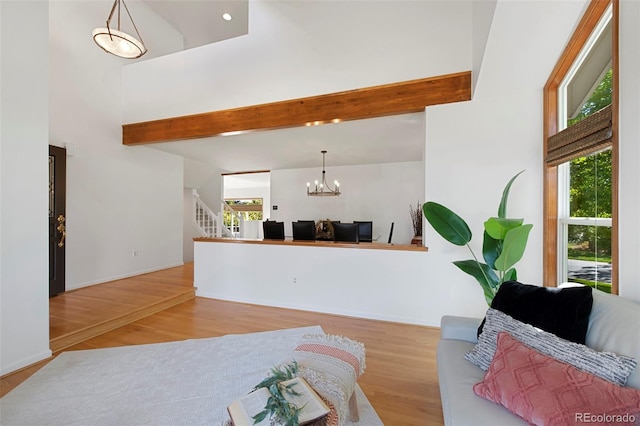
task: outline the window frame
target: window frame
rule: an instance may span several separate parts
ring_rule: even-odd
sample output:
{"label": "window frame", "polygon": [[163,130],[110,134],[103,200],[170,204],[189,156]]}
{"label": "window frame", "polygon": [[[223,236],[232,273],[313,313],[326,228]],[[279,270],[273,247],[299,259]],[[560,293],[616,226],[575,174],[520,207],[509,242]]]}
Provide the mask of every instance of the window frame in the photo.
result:
{"label": "window frame", "polygon": [[612,134],[611,139],[612,161],[612,217],[611,221],[612,231],[611,239],[612,261],[612,294],[618,294],[618,169],[619,158],[618,143],[618,58],[619,0],[591,0],[583,16],[545,85],[543,93],[543,170],[543,285],[553,287],[558,286],[559,269],[558,260],[559,226],[558,214],[559,196],[559,166],[547,164],[548,139],[560,131],[558,124],[558,112],[560,107],[559,96],[561,85],[600,21],[610,7],[612,8],[612,91]]}

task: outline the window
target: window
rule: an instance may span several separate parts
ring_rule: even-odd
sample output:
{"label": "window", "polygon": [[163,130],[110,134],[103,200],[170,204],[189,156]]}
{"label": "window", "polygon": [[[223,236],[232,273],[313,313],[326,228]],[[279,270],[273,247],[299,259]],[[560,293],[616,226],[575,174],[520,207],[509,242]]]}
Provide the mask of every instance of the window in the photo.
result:
{"label": "window", "polygon": [[612,225],[611,192],[611,148],[604,151],[575,159],[559,166],[559,199],[564,202],[559,203],[558,220],[559,235],[558,240],[558,259],[559,281],[577,282],[611,293],[611,229]]}
{"label": "window", "polygon": [[240,219],[246,221],[251,220],[262,221],[263,217],[263,202],[262,198],[258,198],[254,199],[224,199],[226,205],[223,214],[223,221],[224,225],[235,233],[239,233],[240,229]]}
{"label": "window", "polygon": [[616,231],[617,146],[616,139],[616,114],[617,26],[617,1],[609,2],[593,0],[545,87],[545,237],[545,285],[553,286],[566,281],[579,282],[603,291],[617,293],[615,262],[617,236]]}

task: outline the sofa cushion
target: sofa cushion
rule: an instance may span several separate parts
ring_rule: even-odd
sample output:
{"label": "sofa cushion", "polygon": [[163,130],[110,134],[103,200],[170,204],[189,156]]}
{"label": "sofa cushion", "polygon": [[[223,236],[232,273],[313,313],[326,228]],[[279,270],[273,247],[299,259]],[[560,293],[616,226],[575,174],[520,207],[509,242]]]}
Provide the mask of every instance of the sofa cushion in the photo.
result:
{"label": "sofa cushion", "polygon": [[453,339],[466,341],[472,343],[477,343],[477,330],[481,320],[476,318],[445,315],[441,318],[440,325],[440,335],[441,339]]}
{"label": "sofa cushion", "polygon": [[497,351],[490,367],[483,381],[475,385],[473,389],[476,394],[493,402],[500,404],[534,425],[561,425],[587,422],[591,423],[594,416],[602,416],[602,423],[623,423],[640,419],[640,391],[630,388],[621,387],[536,351],[530,348],[507,333],[503,332],[498,335]]}
{"label": "sofa cushion", "polygon": [[[559,288],[543,287],[521,283],[514,281],[508,281],[501,285],[492,302],[491,307],[501,311],[520,321],[527,323],[565,339],[579,343],[584,344],[588,327],[590,314],[593,301],[591,288],[586,286],[566,288]],[[482,323],[478,331],[480,333],[483,326]]]}
{"label": "sofa cushion", "polygon": [[473,386],[483,379],[485,372],[463,358],[463,354],[472,348],[473,344],[465,341],[450,339],[439,340],[437,351],[437,367],[443,416],[445,425],[503,426],[512,425],[527,425],[525,421],[498,405],[477,396],[473,391]]}
{"label": "sofa cushion", "polygon": [[[628,356],[640,361],[640,303],[632,301],[620,296],[611,295],[598,291],[593,291],[594,298],[592,311],[590,316],[586,344],[596,350],[601,351],[609,351]],[[640,390],[640,365],[633,370],[629,377],[626,385]]]}

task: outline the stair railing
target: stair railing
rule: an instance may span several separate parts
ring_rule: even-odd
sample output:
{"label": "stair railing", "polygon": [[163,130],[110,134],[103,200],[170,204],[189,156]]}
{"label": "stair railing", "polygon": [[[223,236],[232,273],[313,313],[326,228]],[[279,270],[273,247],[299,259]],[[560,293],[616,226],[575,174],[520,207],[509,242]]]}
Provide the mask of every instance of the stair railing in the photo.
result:
{"label": "stair railing", "polygon": [[219,218],[201,199],[197,191],[194,188],[192,197],[193,205],[193,224],[204,237],[220,237],[222,231],[219,225]]}

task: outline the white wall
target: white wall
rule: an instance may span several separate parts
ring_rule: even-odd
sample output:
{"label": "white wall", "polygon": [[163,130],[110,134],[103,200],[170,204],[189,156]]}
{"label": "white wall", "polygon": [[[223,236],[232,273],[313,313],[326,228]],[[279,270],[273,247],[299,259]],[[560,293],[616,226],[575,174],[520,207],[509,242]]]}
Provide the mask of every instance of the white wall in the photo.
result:
{"label": "white wall", "polygon": [[192,262],[194,259],[194,247],[193,238],[202,236],[193,224],[193,189],[189,188],[184,188],[183,197],[183,263]]}
{"label": "white wall", "polygon": [[221,210],[221,203],[223,196],[223,185],[222,181],[221,170],[218,170],[197,189],[201,198],[209,207],[215,214]]}
{"label": "white wall", "polygon": [[475,90],[485,51],[486,45],[490,31],[497,2],[497,0],[477,0],[473,2],[472,13],[472,67],[473,89]]}
{"label": "white wall", "polygon": [[194,282],[199,296],[257,304],[315,311],[382,320],[431,325],[439,324],[440,317],[446,310],[439,295],[434,296],[434,292],[448,292],[448,280],[431,285],[423,280],[432,265],[429,252],[415,252],[352,248],[287,246],[281,245],[195,242]]}
{"label": "white wall", "polygon": [[[498,1],[473,101],[427,108],[426,187],[426,198],[446,205],[467,221],[474,235],[471,245],[477,255],[481,256],[483,221],[496,214],[502,191],[508,180],[520,170],[527,169],[512,186],[508,209],[508,216],[523,218],[534,225],[523,260],[516,265],[520,282],[542,285],[542,89],[582,12],[583,2],[520,2]],[[481,303],[482,293],[475,279],[458,270],[451,262],[471,258],[467,249],[448,244],[427,224],[425,242],[429,249],[430,258],[437,269],[431,276],[447,277],[451,294],[472,292],[476,294],[473,305],[449,304],[448,311],[455,314],[479,313],[487,307]]]}
{"label": "white wall", "polygon": [[321,179],[321,168],[275,170],[271,171],[271,205],[278,205],[278,210],[271,210],[271,219],[285,222],[285,235],[292,236],[291,222],[299,220],[318,220],[327,218],[344,222],[373,220],[373,238],[380,237],[379,241],[387,242],[391,223],[395,222],[392,242],[400,244],[409,244],[414,235],[408,207],[424,201],[424,162],[404,162],[380,164],[326,167],[327,179],[331,182],[336,179],[340,182],[342,194],[337,197],[307,197],[306,192],[306,183]]}
{"label": "white wall", "polygon": [[[103,52],[93,42],[90,36],[92,29],[103,24],[113,3],[109,1],[1,1],[2,16],[2,170],[1,297],[1,375],[49,356],[47,188],[47,165],[48,145],[67,146],[70,156],[67,163],[67,289],[175,265],[182,263],[182,159],[144,148],[128,148],[121,145],[122,103],[121,67],[127,61]],[[179,49],[182,45],[182,36],[141,2],[134,2],[131,9],[139,26],[157,30],[158,35],[150,45],[151,50],[145,58]],[[133,249],[139,252],[138,258],[130,256]]]}
{"label": "white wall", "polygon": [[219,182],[220,176],[220,172],[217,170],[213,170],[210,164],[204,162],[193,160],[188,158],[184,158],[184,188],[199,188],[210,180],[216,178]]}
{"label": "white wall", "polygon": [[[97,47],[89,35],[94,27],[104,20],[112,2],[52,2],[50,6],[50,106],[51,110],[50,139],[52,144],[70,147],[73,154],[67,160],[67,290],[176,265],[182,264],[183,200],[183,158],[142,147],[124,147],[121,142],[122,106],[122,67],[128,61],[108,54]],[[160,19],[152,20],[138,9],[136,23],[164,35],[169,51],[182,42],[181,36]],[[159,46],[147,54],[151,55],[163,53]]]}
{"label": "white wall", "polygon": [[620,5],[620,40],[619,47],[620,69],[620,86],[619,139],[620,158],[619,171],[620,175],[619,194],[619,245],[620,251],[619,274],[619,295],[640,301],[640,222],[640,119],[640,78],[640,25],[640,3],[635,0],[621,0]]}
{"label": "white wall", "polygon": [[49,348],[48,263],[48,119],[48,15],[49,5],[47,1],[1,1],[0,6],[0,49],[2,56],[0,71],[0,253],[0,375],[41,360],[51,355]]}

